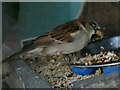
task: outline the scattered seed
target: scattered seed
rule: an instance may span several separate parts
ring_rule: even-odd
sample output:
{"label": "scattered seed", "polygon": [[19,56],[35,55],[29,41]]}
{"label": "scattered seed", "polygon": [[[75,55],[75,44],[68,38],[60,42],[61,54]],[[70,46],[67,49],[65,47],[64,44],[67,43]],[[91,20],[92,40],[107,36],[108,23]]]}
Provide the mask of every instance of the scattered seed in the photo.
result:
{"label": "scattered seed", "polygon": [[[87,79],[97,76],[95,75],[99,75],[103,73],[102,72],[99,68],[94,74],[88,75],[83,76],[74,74],[69,68],[68,66],[62,66],[61,63],[62,61],[61,60],[57,60],[55,56],[46,57],[46,58],[42,56],[38,56],[37,61],[36,63],[36,60],[31,60],[33,59],[31,58],[36,59],[32,57],[36,56],[31,54],[29,54],[33,56],[30,56],[28,55],[23,58],[27,58],[29,59],[24,61],[31,66],[35,71],[36,72],[43,77],[50,83],[51,87],[56,88],[64,88],[62,87],[66,88],[71,87],[74,85],[71,83],[79,79],[80,80]],[[101,63],[113,61],[113,60],[117,60],[120,58],[114,53],[116,52],[101,52],[99,53],[94,55],[88,54],[86,52],[86,56],[82,58],[79,58],[78,60],[78,56],[74,56],[78,54],[76,54],[66,55],[65,58],[62,59],[65,61],[69,61],[70,63],[74,63],[74,64],[78,63],[87,65],[91,65],[93,64],[103,62]],[[43,65],[42,66],[41,61],[47,62],[47,64]]]}

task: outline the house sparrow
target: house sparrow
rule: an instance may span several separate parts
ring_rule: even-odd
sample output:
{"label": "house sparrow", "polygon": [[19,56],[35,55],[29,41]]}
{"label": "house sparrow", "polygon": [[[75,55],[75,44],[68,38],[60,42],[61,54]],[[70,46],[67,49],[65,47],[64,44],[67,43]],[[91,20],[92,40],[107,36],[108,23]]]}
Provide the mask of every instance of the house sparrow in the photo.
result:
{"label": "house sparrow", "polygon": [[86,46],[90,39],[91,39],[92,35],[96,34],[101,37],[102,37],[102,33],[101,33],[99,25],[95,22],[96,21],[86,19],[86,20],[79,19],[75,19],[75,20],[70,21],[64,24],[60,25],[56,27],[51,31],[46,33],[45,34],[34,39],[31,44],[25,47],[19,52],[11,56],[4,60],[2,61],[4,62],[11,61],[8,59],[13,59],[13,57],[17,57],[21,55],[20,54],[24,52],[31,53],[42,53],[44,55],[62,55],[71,53],[76,52],[80,50]]}

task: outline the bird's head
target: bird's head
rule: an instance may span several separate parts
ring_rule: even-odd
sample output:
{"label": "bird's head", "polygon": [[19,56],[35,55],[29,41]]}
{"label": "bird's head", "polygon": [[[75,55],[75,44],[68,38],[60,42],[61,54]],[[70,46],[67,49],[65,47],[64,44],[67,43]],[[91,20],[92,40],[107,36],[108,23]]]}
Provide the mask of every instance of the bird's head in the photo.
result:
{"label": "bird's head", "polygon": [[103,36],[103,34],[100,27],[97,22],[93,21],[95,20],[90,20],[90,22],[89,23],[92,28],[95,32],[94,34],[97,35],[97,36],[102,38]]}
{"label": "bird's head", "polygon": [[99,25],[97,22],[91,19],[83,19],[85,20],[81,20],[81,22],[88,32],[92,34],[90,35],[94,35],[101,38],[103,37],[103,34]]}

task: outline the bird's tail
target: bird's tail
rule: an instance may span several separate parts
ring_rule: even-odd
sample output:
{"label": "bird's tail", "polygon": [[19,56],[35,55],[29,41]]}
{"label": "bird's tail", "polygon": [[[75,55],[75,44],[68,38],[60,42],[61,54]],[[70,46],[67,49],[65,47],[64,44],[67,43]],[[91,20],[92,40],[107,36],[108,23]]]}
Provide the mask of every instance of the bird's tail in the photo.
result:
{"label": "bird's tail", "polygon": [[[44,35],[36,38],[28,39],[22,41],[22,46],[23,46],[21,51],[18,52],[8,57],[3,60],[2,59],[2,63],[10,62],[14,60],[20,59],[20,56],[21,54],[26,52],[27,51],[34,49],[38,46],[42,46],[40,47],[44,46],[44,48],[47,44],[51,43],[51,41],[48,37],[47,35]],[[47,42],[48,41],[50,42]]]}
{"label": "bird's tail", "polygon": [[9,56],[2,60],[2,64],[11,62],[11,61],[15,60],[20,59],[20,54],[24,52],[24,50],[20,50],[22,51],[19,51],[16,53],[10,56]]}
{"label": "bird's tail", "polygon": [[[44,45],[42,46],[41,44],[35,43],[37,44],[31,44],[27,46],[26,46],[16,53],[10,56],[9,56],[6,58],[2,60],[2,65],[4,63],[8,63],[14,60],[16,60],[20,59],[22,55],[28,52],[37,48],[40,48],[41,45],[41,49],[43,46],[45,47],[45,45]],[[39,47],[37,47],[38,45]]]}

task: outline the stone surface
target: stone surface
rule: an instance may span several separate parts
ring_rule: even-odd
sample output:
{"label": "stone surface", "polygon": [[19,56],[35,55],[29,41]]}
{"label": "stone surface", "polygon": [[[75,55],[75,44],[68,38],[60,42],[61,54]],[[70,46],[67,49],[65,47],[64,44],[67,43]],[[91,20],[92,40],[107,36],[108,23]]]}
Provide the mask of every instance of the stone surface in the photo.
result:
{"label": "stone surface", "polygon": [[[32,67],[27,66],[22,60],[19,60],[13,63],[14,68],[13,66],[12,68],[13,70],[11,71],[12,75],[4,80],[9,86],[9,87],[14,88],[51,88],[48,82],[41,77],[36,74],[31,68]],[[119,81],[120,76],[118,75],[120,75],[120,71],[118,72],[114,72],[109,74],[96,76],[97,77],[93,77],[89,79],[83,80],[78,80],[74,82],[73,83],[73,88],[117,88],[119,87],[120,79]],[[12,80],[12,85],[11,83]]]}
{"label": "stone surface", "polygon": [[92,78],[87,80],[77,81],[73,83],[74,85],[73,89],[74,88],[118,88],[119,87],[120,79],[119,81],[120,76],[118,75],[120,75],[120,71],[118,72],[114,72],[109,74],[97,76],[98,77]]}

